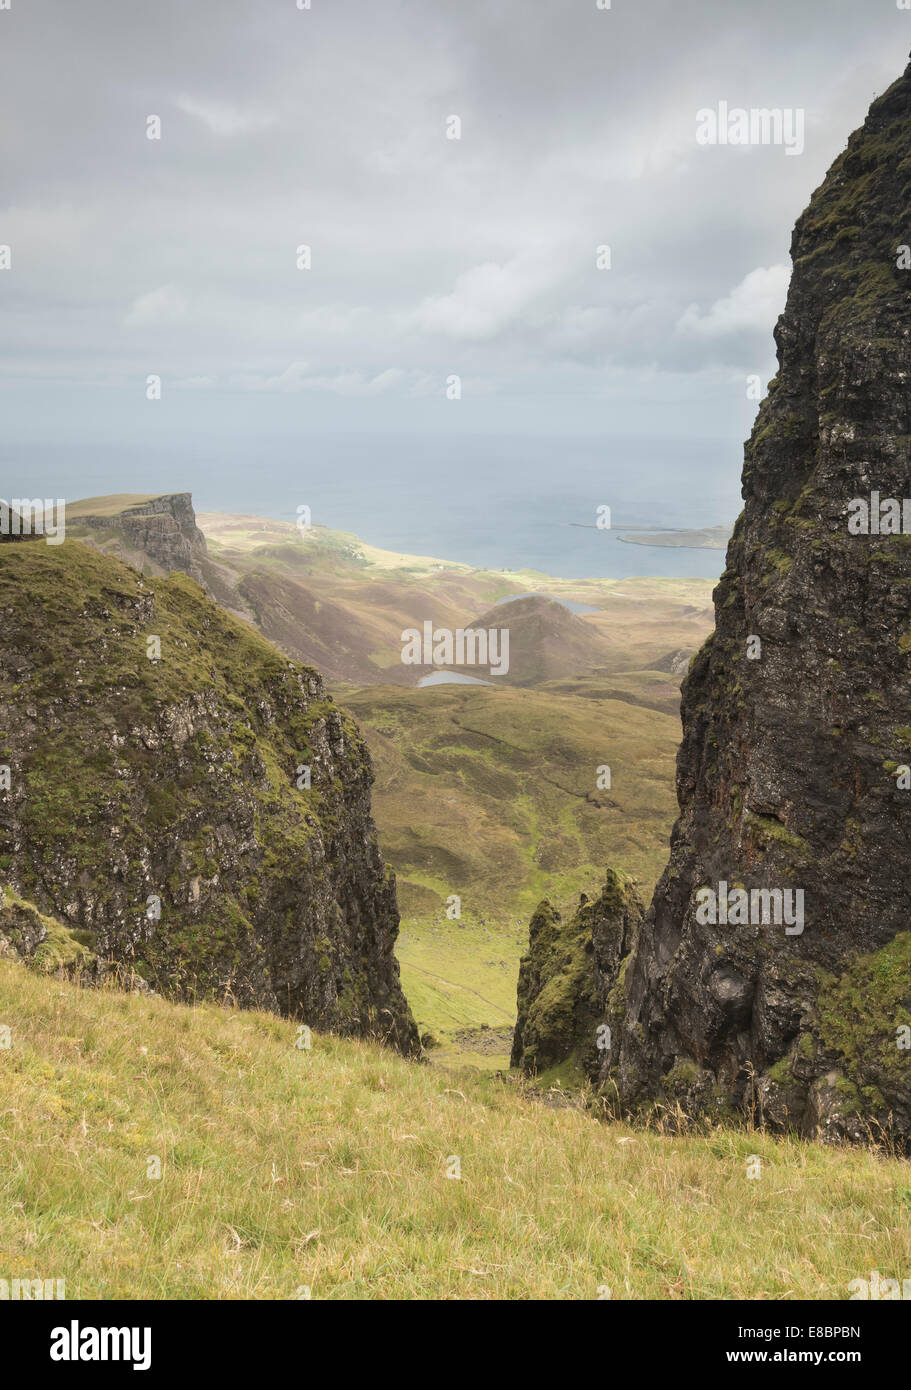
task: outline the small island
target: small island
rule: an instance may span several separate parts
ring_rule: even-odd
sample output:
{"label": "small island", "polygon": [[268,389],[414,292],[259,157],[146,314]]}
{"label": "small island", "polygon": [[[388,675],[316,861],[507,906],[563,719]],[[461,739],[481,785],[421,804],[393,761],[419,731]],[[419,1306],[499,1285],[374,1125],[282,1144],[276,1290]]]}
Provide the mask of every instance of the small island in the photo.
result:
{"label": "small island", "polygon": [[641,545],[666,547],[712,549],[723,550],[727,545],[732,533],[732,527],[724,525],[716,525],[711,527],[675,530],[664,530],[631,534],[619,534],[618,539],[623,542]]}

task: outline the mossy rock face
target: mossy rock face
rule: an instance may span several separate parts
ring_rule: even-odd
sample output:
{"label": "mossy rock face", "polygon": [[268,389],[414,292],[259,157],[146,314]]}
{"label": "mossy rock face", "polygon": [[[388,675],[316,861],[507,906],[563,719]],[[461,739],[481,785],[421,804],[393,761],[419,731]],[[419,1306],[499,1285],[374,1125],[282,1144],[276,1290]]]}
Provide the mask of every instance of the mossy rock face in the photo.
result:
{"label": "mossy rock face", "polygon": [[[911,900],[911,795],[895,778],[911,747],[911,641],[908,618],[911,536],[849,531],[853,500],[907,499],[911,474],[907,381],[911,376],[911,272],[901,268],[897,249],[911,243],[911,67],[872,107],[799,218],[791,241],[794,267],[784,311],[775,330],[779,366],[745,449],[741,511],[727,552],[727,568],[715,592],[715,633],[696,656],[684,683],[677,788],[680,810],[669,859],[625,974],[627,1009],[616,1075],[625,1107],[671,1099],[697,1117],[713,1105],[715,1088],[744,1114],[829,1139],[853,1139],[886,1127],[901,1144],[911,1144],[911,1054],[898,1048],[896,1033],[908,1011],[908,905]],[[750,921],[700,917],[699,891],[723,884],[763,894],[802,895],[800,926],[751,911]],[[714,1087],[685,1080],[689,1064],[714,1079]]]}
{"label": "mossy rock face", "polygon": [[12,955],[40,972],[78,978],[89,983],[95,983],[104,970],[93,950],[94,933],[73,930],[55,918],[43,913],[32,903],[25,900],[8,885],[0,886],[0,955]]}
{"label": "mossy rock face", "polygon": [[836,1062],[847,1086],[853,1088],[856,1110],[882,1125],[900,1129],[904,1135],[911,1135],[911,943],[911,930],[901,933],[877,952],[858,956],[839,977],[825,976],[817,999],[815,1031],[821,1049]]}
{"label": "mossy rock face", "polygon": [[688,1130],[695,1115],[707,1123],[732,1119],[733,1109],[728,1089],[718,1083],[712,1071],[689,1059],[680,1057],[662,1078],[656,1104],[639,1105],[640,1112],[652,1111],[660,1114],[664,1127],[671,1131],[677,1129]]}
{"label": "mossy rock face", "polygon": [[11,769],[11,790],[0,796],[0,841],[7,882],[68,929],[89,933],[98,959],[138,971],[157,990],[182,998],[213,997],[284,1012],[317,1027],[381,1036],[410,1051],[418,1038],[400,987],[393,947],[399,925],[394,882],[382,865],[370,812],[371,764],[357,728],[325,695],[318,672],[289,661],[246,625],[223,612],[182,572],[148,582],[133,569],[78,542],[5,547],[0,558],[0,613],[4,634],[0,684],[0,720]]}
{"label": "mossy rock face", "polygon": [[610,869],[599,897],[591,901],[583,893],[577,913],[566,923],[548,901],[541,902],[530,923],[528,952],[521,961],[517,994],[517,1019],[510,1062],[532,1076],[566,1063],[594,1083],[600,1085],[609,1072],[612,1045],[621,1013],[615,992],[623,960],[630,952],[642,913],[642,905],[634,885],[625,883]]}

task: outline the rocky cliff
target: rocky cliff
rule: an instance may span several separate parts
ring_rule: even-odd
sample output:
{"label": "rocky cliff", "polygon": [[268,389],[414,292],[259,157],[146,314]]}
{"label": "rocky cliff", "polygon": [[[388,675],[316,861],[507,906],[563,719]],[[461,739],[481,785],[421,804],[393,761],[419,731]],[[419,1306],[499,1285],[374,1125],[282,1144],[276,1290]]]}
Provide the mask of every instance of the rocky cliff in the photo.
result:
{"label": "rocky cliff", "polygon": [[235,574],[210,556],[204,534],[198,526],[190,492],[143,496],[124,495],[91,498],[67,504],[67,535],[93,545],[151,576],[166,575],[178,571],[188,574],[212,597],[236,616],[254,622],[253,610],[238,591]]}
{"label": "rocky cliff", "polygon": [[576,1071],[597,1084],[606,1078],[610,1060],[612,1039],[623,1022],[623,991],[617,989],[621,964],[633,948],[644,910],[634,884],[626,885],[610,870],[599,896],[591,902],[583,893],[577,911],[568,922],[547,900],[540,904],[530,923],[529,950],[521,960],[517,996],[517,1018],[510,1063],[530,1074],[539,1074],[568,1061]]}
{"label": "rocky cliff", "polygon": [[671,857],[624,972],[625,1021],[615,1038],[609,1066],[625,1107],[669,1099],[691,1115],[749,1111],[769,1123],[828,1138],[862,1138],[886,1128],[903,1143],[911,1141],[911,917],[911,502],[911,411],[911,68],[874,106],[797,223],[792,242],[793,274],[786,309],[775,331],[780,365],[744,453],[743,505],[715,596],[716,631],[694,660],[683,690],[684,735],[676,770],[680,817],[672,837]]}
{"label": "rocky cliff", "polygon": [[120,964],[153,988],[183,998],[210,996],[283,1012],[316,1027],[381,1037],[410,1052],[418,1043],[401,987],[393,949],[398,927],[394,881],[382,865],[370,812],[371,765],[359,733],[324,693],[318,672],[292,663],[250,629],[220,609],[184,573],[150,581],[112,557],[69,539],[64,546],[8,545],[0,557],[0,883],[8,889],[0,909],[0,936],[22,956],[43,949],[62,965]]}
{"label": "rocky cliff", "polygon": [[[205,537],[197,525],[190,493],[177,493],[145,498],[139,501],[125,500],[126,504],[120,510],[107,507],[94,513],[91,506],[92,499],[76,504],[69,512],[80,531],[88,530],[117,535],[127,546],[143,555],[164,572],[182,570],[202,583],[202,568],[208,556]],[[99,498],[98,503],[110,504],[111,499]]]}

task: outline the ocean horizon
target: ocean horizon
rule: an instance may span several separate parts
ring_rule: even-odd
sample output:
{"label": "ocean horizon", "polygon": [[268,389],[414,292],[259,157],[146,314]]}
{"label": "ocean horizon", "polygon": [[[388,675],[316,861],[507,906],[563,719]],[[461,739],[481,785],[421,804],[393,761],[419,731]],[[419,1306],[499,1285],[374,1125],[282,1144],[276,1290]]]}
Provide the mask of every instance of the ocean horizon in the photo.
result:
{"label": "ocean horizon", "polygon": [[[301,505],[310,507],[312,523],[350,532],[379,548],[509,571],[528,569],[563,578],[718,577],[724,568],[724,550],[647,546],[620,541],[624,527],[683,529],[732,524],[740,509],[739,452],[726,440],[608,439],[499,436],[391,437],[336,433],[294,441],[268,441],[254,454],[242,440],[222,445],[218,457],[198,448],[111,447],[86,444],[3,450],[4,496],[81,497],[130,492],[191,492],[197,512],[245,513],[293,523]],[[597,529],[598,507],[611,507],[611,530]]]}

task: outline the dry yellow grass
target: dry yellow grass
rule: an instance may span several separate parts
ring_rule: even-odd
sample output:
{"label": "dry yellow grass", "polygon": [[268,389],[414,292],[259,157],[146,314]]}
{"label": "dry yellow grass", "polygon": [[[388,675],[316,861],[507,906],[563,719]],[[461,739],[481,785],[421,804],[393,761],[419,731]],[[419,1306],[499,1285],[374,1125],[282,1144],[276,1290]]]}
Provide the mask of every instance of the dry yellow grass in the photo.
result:
{"label": "dry yellow grass", "polygon": [[[837,1151],[735,1130],[679,1139],[601,1123],[577,1108],[533,1101],[513,1082],[449,1076],[364,1043],[314,1035],[310,1052],[295,1048],[296,1026],[271,1015],[172,1005],[160,999],[88,990],[0,961],[0,1023],[10,1027],[10,1049],[0,1049],[0,1277],[65,1278],[68,1297],[90,1298],[328,1298],[597,1298],[606,1285],[616,1298],[847,1298],[849,1281],[874,1269],[898,1278],[911,1276],[911,1169],[906,1162],[860,1150]],[[761,1157],[761,1178],[747,1178],[747,1158]],[[161,1179],[148,1177],[150,1158],[161,1159]]]}

